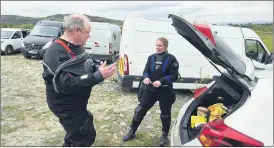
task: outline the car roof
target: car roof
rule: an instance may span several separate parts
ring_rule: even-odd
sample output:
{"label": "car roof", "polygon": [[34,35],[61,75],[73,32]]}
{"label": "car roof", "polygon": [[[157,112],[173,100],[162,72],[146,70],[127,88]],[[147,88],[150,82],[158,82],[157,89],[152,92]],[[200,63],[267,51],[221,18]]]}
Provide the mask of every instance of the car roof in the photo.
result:
{"label": "car roof", "polygon": [[57,27],[61,27],[59,28],[63,27],[63,22],[54,21],[50,20],[41,20],[37,22],[36,25],[48,26]]}
{"label": "car roof", "polygon": [[1,28],[1,31],[20,31],[25,29],[17,28]]}

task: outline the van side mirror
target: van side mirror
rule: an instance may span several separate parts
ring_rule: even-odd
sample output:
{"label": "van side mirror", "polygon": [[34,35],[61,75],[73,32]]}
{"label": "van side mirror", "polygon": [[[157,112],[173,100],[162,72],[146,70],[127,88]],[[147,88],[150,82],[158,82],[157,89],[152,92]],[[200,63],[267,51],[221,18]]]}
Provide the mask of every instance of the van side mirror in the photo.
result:
{"label": "van side mirror", "polygon": [[272,53],[268,56],[267,57],[267,58],[265,62],[265,64],[269,64],[273,62],[273,53]]}

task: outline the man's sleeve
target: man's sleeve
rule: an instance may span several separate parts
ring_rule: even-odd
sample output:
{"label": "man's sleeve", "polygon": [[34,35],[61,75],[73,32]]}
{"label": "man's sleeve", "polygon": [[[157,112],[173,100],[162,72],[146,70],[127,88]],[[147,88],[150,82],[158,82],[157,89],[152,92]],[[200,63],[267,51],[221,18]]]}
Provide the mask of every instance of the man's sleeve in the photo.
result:
{"label": "man's sleeve", "polygon": [[59,89],[60,89],[64,92],[77,92],[81,91],[81,89],[88,87],[92,87],[97,84],[103,81],[104,80],[100,72],[101,71],[96,71],[96,72],[92,74],[88,74],[80,76],[75,76],[71,74],[66,72],[62,72],[57,79],[57,81],[56,83]]}
{"label": "man's sleeve", "polygon": [[178,73],[179,67],[179,63],[175,57],[174,56],[172,63],[171,61],[171,66],[170,71],[168,76],[167,74],[167,76],[160,79],[161,85],[168,85],[174,82],[178,79],[179,71]]}
{"label": "man's sleeve", "polygon": [[145,68],[143,72],[143,77],[144,79],[149,77],[150,71],[150,67],[151,61],[150,60],[150,56],[149,56],[146,63]]}

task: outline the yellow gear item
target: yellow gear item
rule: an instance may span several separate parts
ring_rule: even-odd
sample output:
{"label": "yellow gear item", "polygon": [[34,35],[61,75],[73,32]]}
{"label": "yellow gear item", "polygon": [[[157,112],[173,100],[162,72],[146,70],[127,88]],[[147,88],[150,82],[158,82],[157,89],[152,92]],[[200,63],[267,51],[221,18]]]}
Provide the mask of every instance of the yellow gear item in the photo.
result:
{"label": "yellow gear item", "polygon": [[207,108],[211,111],[210,112],[209,122],[216,120],[221,119],[221,115],[226,114],[224,113],[228,113],[222,108],[223,104],[224,103],[217,103],[215,104],[210,106]]}
{"label": "yellow gear item", "polygon": [[207,121],[207,119],[205,117],[201,116],[191,116],[191,128],[194,128],[196,125],[206,123]]}

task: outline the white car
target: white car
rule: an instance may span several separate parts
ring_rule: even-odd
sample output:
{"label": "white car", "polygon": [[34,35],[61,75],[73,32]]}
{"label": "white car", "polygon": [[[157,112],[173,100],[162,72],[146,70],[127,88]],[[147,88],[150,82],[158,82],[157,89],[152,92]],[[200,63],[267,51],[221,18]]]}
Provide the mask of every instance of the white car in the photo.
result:
{"label": "white car", "polygon": [[28,34],[30,31],[29,29],[25,29],[9,28],[1,28],[1,53],[5,53],[7,55],[13,54],[14,52],[21,51],[21,49],[23,46],[23,38],[25,38]]}
{"label": "white car", "polygon": [[[172,19],[173,25],[179,34],[186,39],[193,45],[210,61],[213,66],[218,65],[226,69],[226,72],[220,72],[222,76],[217,76],[213,77],[214,81],[205,87],[195,90],[193,98],[183,105],[175,122],[171,130],[171,146],[211,146],[209,147],[220,146],[273,146],[273,71],[272,69],[272,75],[256,77],[254,66],[251,60],[247,58],[241,58],[213,31],[211,31],[211,25],[190,23],[184,19],[176,15],[171,14],[168,16]],[[209,109],[208,107],[217,103],[223,103],[222,110],[226,109],[226,114],[223,114],[214,120],[208,121],[214,111],[210,112],[205,116],[206,122],[201,122],[191,126],[191,118],[197,116],[197,107],[203,107]],[[266,71],[263,73],[270,73],[271,71]]]}

